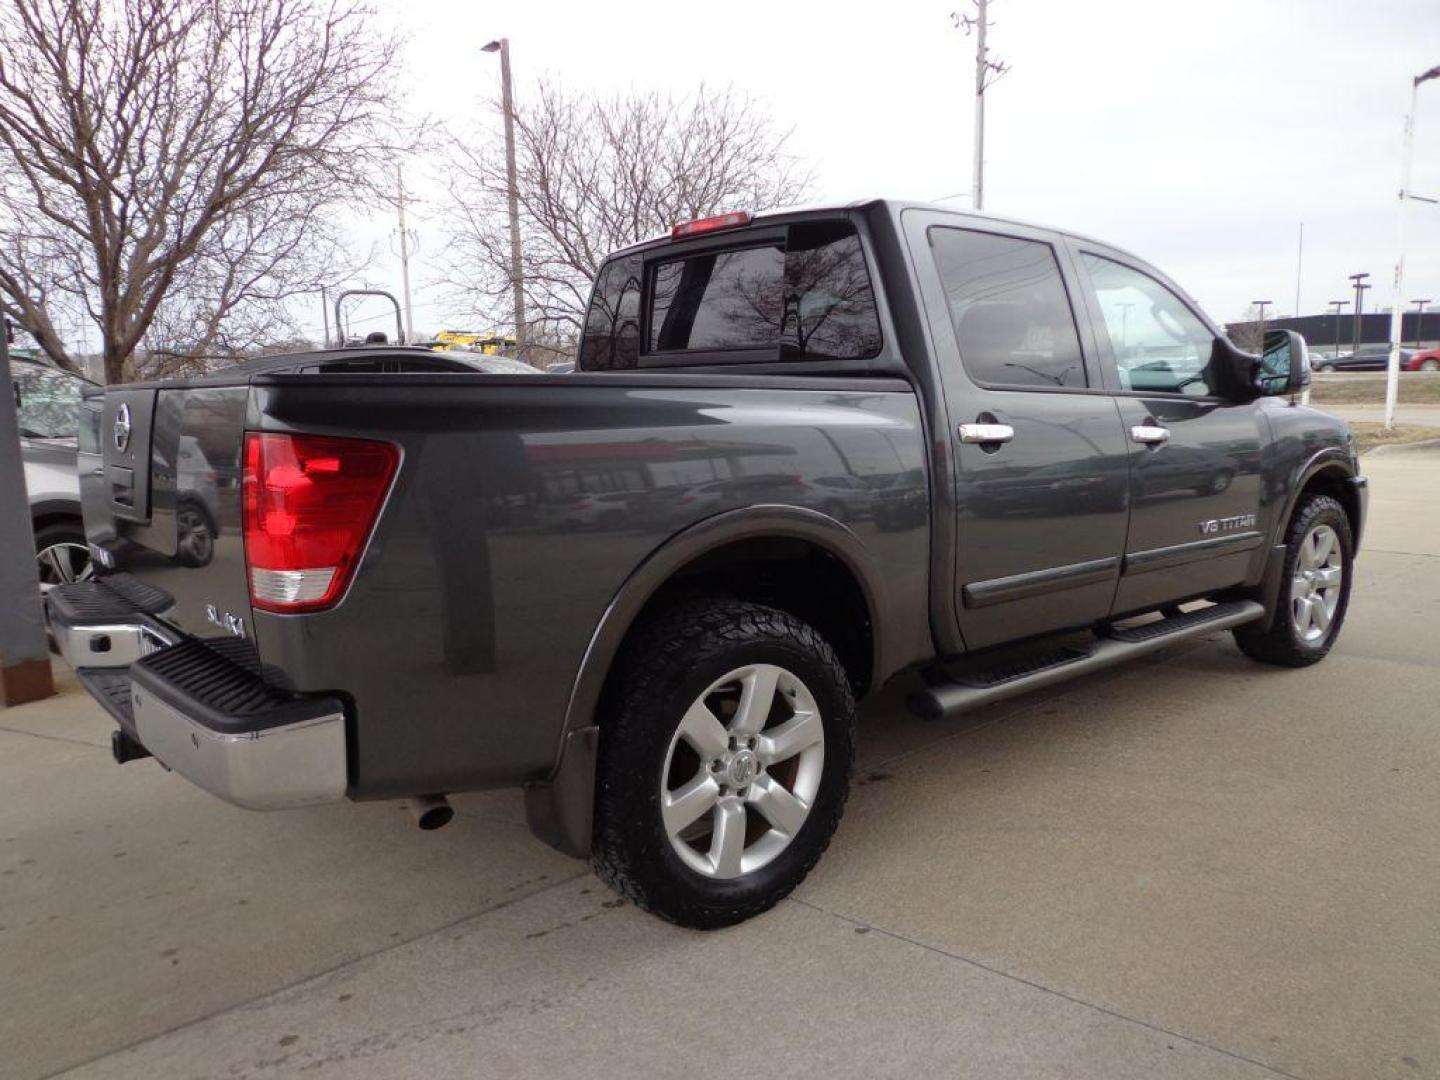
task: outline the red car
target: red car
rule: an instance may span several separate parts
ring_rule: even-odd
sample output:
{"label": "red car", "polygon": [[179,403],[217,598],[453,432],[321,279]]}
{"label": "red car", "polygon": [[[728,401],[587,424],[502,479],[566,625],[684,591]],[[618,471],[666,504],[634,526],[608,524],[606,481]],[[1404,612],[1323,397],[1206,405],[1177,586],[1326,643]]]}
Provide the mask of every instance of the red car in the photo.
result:
{"label": "red car", "polygon": [[1440,347],[1413,354],[1402,365],[1404,371],[1440,371]]}

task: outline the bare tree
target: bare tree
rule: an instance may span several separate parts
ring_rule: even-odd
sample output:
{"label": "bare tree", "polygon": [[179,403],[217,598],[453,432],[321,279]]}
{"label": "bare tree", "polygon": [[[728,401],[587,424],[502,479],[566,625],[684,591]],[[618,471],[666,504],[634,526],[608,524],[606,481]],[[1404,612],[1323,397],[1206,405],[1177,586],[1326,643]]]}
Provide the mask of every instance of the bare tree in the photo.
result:
{"label": "bare tree", "polygon": [[326,222],[338,206],[374,195],[394,168],[381,162],[393,142],[397,44],[366,24],[371,12],[353,0],[9,0],[0,23],[0,308],[27,329],[56,364],[75,369],[59,325],[81,312],[99,329],[107,382],[133,375],[138,351],[150,373],[164,373],[166,363],[229,351],[237,341],[286,327],[285,303],[337,257],[338,237]]}
{"label": "bare tree", "polygon": [[[809,174],[787,150],[788,133],[778,129],[757,101],[729,89],[715,93],[702,85],[685,98],[643,92],[604,98],[569,94],[552,82],[542,81],[533,99],[515,105],[515,132],[526,304],[534,348],[556,354],[578,338],[591,282],[601,261],[610,251],[667,231],[674,223],[735,209],[785,206],[803,197],[811,184]],[[507,211],[508,186],[503,141],[496,133],[480,140],[454,139],[448,176],[450,240],[443,282],[476,314],[508,327],[505,311],[512,284]]]}
{"label": "bare tree", "polygon": [[1257,354],[1261,352],[1263,347],[1262,337],[1265,324],[1261,319],[1261,309],[1253,303],[1248,305],[1240,320],[1227,326],[1230,339],[1234,345],[1244,351]]}

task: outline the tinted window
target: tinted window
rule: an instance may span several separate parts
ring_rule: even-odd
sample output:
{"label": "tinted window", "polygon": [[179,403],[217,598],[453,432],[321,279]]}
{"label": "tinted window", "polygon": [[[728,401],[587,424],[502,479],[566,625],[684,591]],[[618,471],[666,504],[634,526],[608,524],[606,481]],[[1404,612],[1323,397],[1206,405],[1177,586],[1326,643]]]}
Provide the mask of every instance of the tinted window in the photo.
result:
{"label": "tinted window", "polygon": [[779,342],[784,305],[783,277],[785,256],[779,244],[698,255],[685,259],[658,263],[654,270],[650,351],[759,349],[773,347]]}
{"label": "tinted window", "polygon": [[601,268],[594,287],[584,327],[577,366],[578,370],[604,370],[634,368],[638,362],[640,343],[640,305],[642,261],[638,254],[609,261]]}
{"label": "tinted window", "polygon": [[17,403],[17,419],[21,435],[37,438],[71,438],[77,435],[81,394],[83,383],[77,377],[55,370],[28,363],[16,363],[11,367]]}
{"label": "tinted window", "polygon": [[653,270],[649,349],[653,352],[692,351],[776,350],[776,358],[789,361],[817,359],[864,359],[876,355],[881,345],[878,313],[862,247],[851,224],[838,222],[803,222],[790,227],[783,249],[779,242],[656,262]]}
{"label": "tinted window", "polygon": [[1081,257],[1088,272],[1111,344],[1121,389],[1207,397],[1217,392],[1217,381],[1209,370],[1215,336],[1175,294],[1145,273],[1088,252]]}
{"label": "tinted window", "polygon": [[929,236],[965,368],[971,377],[981,384],[1013,386],[1085,386],[1087,381],[1070,304],[1052,247],[1046,243],[939,226],[930,230]]}
{"label": "tinted window", "polygon": [[782,359],[865,359],[877,354],[881,345],[878,313],[861,244],[851,225],[841,222],[798,223],[789,230],[785,273],[790,309],[782,337]]}

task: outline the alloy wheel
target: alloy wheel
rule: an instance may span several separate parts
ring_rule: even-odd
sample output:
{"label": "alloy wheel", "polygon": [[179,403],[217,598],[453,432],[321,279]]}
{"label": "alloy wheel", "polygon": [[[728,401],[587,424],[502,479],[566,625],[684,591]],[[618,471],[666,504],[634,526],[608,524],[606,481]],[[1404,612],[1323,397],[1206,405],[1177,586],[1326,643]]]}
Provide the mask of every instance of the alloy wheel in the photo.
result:
{"label": "alloy wheel", "polygon": [[1344,572],[1343,555],[1337,534],[1330,525],[1318,524],[1308,532],[1301,544],[1293,572],[1291,594],[1292,625],[1299,639],[1309,645],[1322,640],[1328,632],[1341,598]]}
{"label": "alloy wheel", "polygon": [[41,591],[46,592],[58,585],[89,580],[94,572],[87,546],[76,542],[63,541],[46,546],[38,552],[36,557]]}
{"label": "alloy wheel", "polygon": [[669,745],[661,778],[660,802],[663,828],[674,850],[691,869],[711,879],[735,878],[762,868],[785,850],[806,822],[821,785],[825,748],[824,725],[813,694],[794,673],[772,664],[753,664],[733,670],[711,684],[686,710]]}

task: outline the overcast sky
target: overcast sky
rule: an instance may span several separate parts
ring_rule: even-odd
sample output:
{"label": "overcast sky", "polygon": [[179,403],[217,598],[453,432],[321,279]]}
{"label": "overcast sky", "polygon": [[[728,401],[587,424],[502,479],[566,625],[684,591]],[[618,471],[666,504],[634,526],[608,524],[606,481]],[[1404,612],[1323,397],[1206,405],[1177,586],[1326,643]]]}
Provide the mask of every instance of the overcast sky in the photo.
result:
{"label": "overcast sky", "polygon": [[[987,94],[986,211],[1089,233],[1135,251],[1175,276],[1218,320],[1234,320],[1256,299],[1272,299],[1282,315],[1295,312],[1298,232],[1305,223],[1300,310],[1309,314],[1348,294],[1347,274],[1368,270],[1376,287],[1366,297],[1367,311],[1390,304],[1402,125],[1412,75],[1440,63],[1440,2],[1433,0],[1178,3],[1167,0],[991,0],[991,48],[1013,67]],[[791,149],[812,167],[821,200],[877,195],[970,202],[974,41],[953,28],[948,14],[962,1],[889,0],[879,3],[728,2],[720,5],[541,2],[478,4],[453,0],[383,0],[385,14],[407,34],[412,108],[477,133],[498,120],[482,104],[498,86],[498,59],[478,47],[502,33],[510,38],[517,93],[524,95],[542,74],[556,77],[572,90],[616,91],[631,87],[686,91],[700,82],[733,86],[762,99],[780,125],[793,129]],[[1440,298],[1440,206],[1412,204],[1405,298]],[[430,331],[463,321],[449,310],[424,263],[444,244],[444,217],[434,204],[419,207],[420,255],[414,275],[417,329]],[[1440,80],[1421,88],[1414,190],[1440,197]],[[388,222],[378,217],[356,233],[380,252],[370,280],[399,289]],[[424,165],[416,165],[415,184],[425,195]]]}

